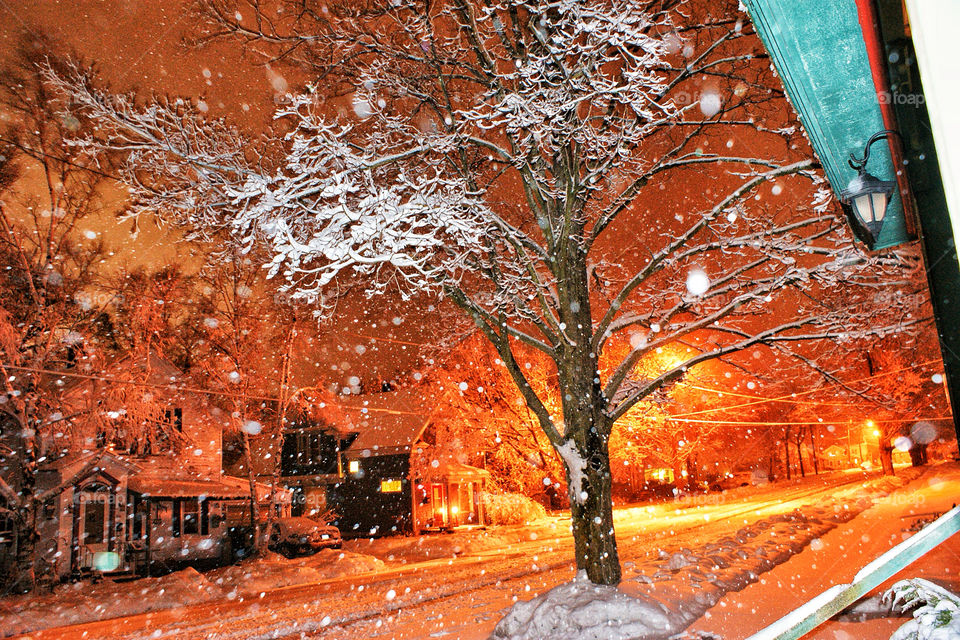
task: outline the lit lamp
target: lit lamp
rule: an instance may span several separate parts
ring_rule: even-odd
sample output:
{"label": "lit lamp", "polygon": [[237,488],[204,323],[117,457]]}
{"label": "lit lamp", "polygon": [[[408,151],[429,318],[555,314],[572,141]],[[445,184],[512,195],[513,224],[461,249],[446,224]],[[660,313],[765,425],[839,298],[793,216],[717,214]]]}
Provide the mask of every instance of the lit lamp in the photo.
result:
{"label": "lit lamp", "polygon": [[892,130],[883,130],[871,136],[864,149],[863,158],[858,158],[854,153],[850,154],[849,165],[859,173],[840,194],[841,200],[849,206],[848,218],[854,234],[872,250],[876,245],[883,227],[885,214],[897,182],[880,180],[866,171],[866,166],[869,159],[870,146],[875,142],[897,132]]}

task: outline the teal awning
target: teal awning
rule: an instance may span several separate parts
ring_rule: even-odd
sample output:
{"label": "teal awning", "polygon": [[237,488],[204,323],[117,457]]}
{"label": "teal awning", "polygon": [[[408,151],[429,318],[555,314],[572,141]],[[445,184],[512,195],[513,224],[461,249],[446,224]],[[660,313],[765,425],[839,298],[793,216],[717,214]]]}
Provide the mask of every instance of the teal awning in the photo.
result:
{"label": "teal awning", "polygon": [[[885,128],[883,122],[854,0],[742,0],[745,5],[783,83],[787,96],[797,113],[835,194],[839,194],[857,174],[847,163],[851,151],[861,156],[865,144],[871,135]],[[896,193],[887,211],[889,223],[885,224],[875,248],[879,249],[907,241],[902,202]],[[895,169],[886,144],[879,143],[872,146],[868,171],[882,180],[895,180]]]}

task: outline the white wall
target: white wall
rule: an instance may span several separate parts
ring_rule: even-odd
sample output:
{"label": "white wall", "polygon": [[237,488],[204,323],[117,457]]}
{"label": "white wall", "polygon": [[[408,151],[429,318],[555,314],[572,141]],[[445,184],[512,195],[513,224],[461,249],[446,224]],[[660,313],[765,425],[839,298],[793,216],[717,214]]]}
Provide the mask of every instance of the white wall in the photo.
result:
{"label": "white wall", "polygon": [[930,118],[955,240],[960,238],[960,60],[957,34],[960,27],[960,0],[906,0],[913,42],[916,52],[928,111]]}

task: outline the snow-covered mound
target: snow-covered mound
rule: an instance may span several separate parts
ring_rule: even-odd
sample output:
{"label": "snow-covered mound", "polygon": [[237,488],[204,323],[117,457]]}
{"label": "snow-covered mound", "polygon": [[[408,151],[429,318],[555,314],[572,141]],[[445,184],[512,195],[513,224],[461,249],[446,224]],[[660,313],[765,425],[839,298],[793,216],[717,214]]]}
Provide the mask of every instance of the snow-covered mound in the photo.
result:
{"label": "snow-covered mound", "polygon": [[581,571],[572,582],[563,584],[529,601],[517,603],[506,617],[497,624],[491,638],[501,640],[638,640],[649,637],[661,637],[674,626],[658,605],[648,603],[620,592],[617,588],[592,584]]}
{"label": "snow-covered mound", "polygon": [[77,624],[220,600],[253,597],[276,588],[300,585],[381,570],[386,564],[374,557],[339,550],[325,550],[304,558],[288,559],[273,553],[201,574],[191,567],[161,577],[140,579],[132,582],[116,583],[108,580],[95,584],[81,582],[58,586],[53,594],[43,595],[32,594],[0,599],[0,637],[53,627]]}
{"label": "snow-covered mound", "polygon": [[386,566],[384,562],[371,556],[339,550],[325,549],[313,555],[301,558],[289,559],[272,553],[231,566],[213,570],[206,574],[207,579],[219,586],[230,595],[254,595],[278,588],[320,582],[318,581],[356,575],[381,570]]}
{"label": "snow-covered mound", "polygon": [[61,626],[179,607],[222,598],[223,592],[192,567],[160,577],[145,578],[129,583],[117,583],[106,581],[96,584],[81,582],[58,586],[52,595],[39,596],[34,594],[4,599],[0,606],[0,637],[50,627]]}

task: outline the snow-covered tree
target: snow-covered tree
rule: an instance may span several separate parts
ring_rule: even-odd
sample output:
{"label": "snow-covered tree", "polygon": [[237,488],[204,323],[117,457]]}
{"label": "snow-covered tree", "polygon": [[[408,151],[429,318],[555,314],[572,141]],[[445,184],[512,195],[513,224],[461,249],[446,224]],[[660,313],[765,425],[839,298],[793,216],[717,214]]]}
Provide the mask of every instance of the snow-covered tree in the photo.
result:
{"label": "snow-covered tree", "polygon": [[[683,376],[690,366],[758,344],[853,338],[858,331],[891,332],[916,319],[880,320],[862,289],[881,287],[904,257],[865,257],[856,249],[783,102],[767,60],[736,2],[629,2],[625,0],[400,0],[333,3],[277,16],[259,3],[237,12],[218,0],[207,1],[212,37],[237,36],[254,49],[304,67],[317,81],[283,99],[275,118],[289,133],[266,142],[244,137],[224,122],[209,120],[186,101],[159,99],[145,104],[98,89],[86,73],[48,70],[47,77],[70,95],[73,109],[100,124],[97,133],[76,143],[94,155],[117,150],[127,154],[121,174],[141,210],[157,211],[203,237],[229,233],[240,246],[263,245],[271,251],[270,274],[284,278],[293,296],[324,306],[324,292],[344,279],[365,278],[368,292],[440,293],[472,318],[490,343],[566,467],[577,566],[595,583],[616,584],[621,576],[613,525],[608,440],[614,423],[645,398]],[[515,355],[518,344],[538,350],[553,363],[561,411],[551,412]],[[649,376],[634,373],[640,358],[664,345],[695,338],[700,346],[691,356]],[[600,367],[604,347],[617,338],[632,346],[619,362]]]}
{"label": "snow-covered tree", "polygon": [[[81,411],[65,412],[60,399],[71,373],[93,374],[89,343],[99,308],[84,293],[94,280],[105,249],[99,235],[84,229],[90,216],[101,208],[100,190],[108,178],[89,171],[81,154],[66,144],[64,138],[84,125],[75,118],[58,118],[59,105],[56,92],[39,77],[43,41],[31,38],[21,42],[8,66],[0,71],[0,107],[8,117],[0,136],[0,272],[0,498],[0,512],[12,516],[17,535],[15,566],[0,582],[4,589],[30,590],[35,582],[38,507],[45,496],[38,485],[37,470],[54,435],[70,435]],[[46,63],[52,68],[59,64],[52,58]]]}

